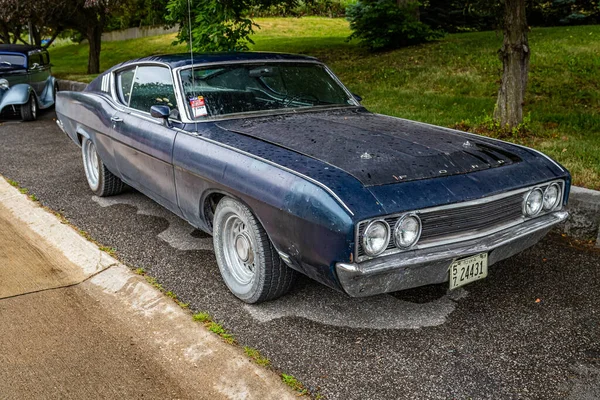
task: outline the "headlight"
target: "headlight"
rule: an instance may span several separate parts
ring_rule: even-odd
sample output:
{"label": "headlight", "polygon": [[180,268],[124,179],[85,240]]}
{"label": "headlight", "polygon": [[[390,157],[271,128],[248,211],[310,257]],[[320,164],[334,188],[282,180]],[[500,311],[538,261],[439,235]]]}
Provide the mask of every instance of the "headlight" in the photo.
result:
{"label": "headlight", "polygon": [[382,220],[375,220],[368,224],[363,234],[362,241],[364,252],[369,256],[375,256],[383,252],[387,247],[389,243],[390,231],[388,224]]}
{"label": "headlight", "polygon": [[408,248],[414,245],[419,239],[421,232],[421,222],[418,216],[414,214],[406,214],[399,219],[395,225],[394,232],[394,238],[396,246],[402,248]]}
{"label": "headlight", "polygon": [[560,199],[561,190],[558,184],[554,183],[547,187],[544,193],[543,200],[543,206],[544,210],[551,210],[556,207]]}
{"label": "headlight", "polygon": [[9,84],[8,80],[4,79],[0,79],[0,89],[9,89]]}
{"label": "headlight", "polygon": [[528,193],[526,197],[525,197],[523,210],[525,215],[528,217],[532,217],[536,215],[541,211],[543,204],[543,199],[544,195],[541,189],[537,188]]}

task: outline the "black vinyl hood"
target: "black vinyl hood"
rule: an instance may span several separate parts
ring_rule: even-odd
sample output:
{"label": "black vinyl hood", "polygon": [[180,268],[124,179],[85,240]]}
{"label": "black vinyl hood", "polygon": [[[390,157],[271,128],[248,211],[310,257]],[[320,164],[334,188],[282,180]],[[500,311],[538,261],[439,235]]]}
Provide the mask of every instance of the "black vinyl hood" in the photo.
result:
{"label": "black vinyl hood", "polygon": [[521,161],[519,157],[510,150],[511,146],[493,142],[478,137],[406,120],[373,114],[365,110],[348,109],[322,112],[313,112],[221,121],[216,124],[221,128],[259,139],[327,163],[343,170],[357,178],[365,187],[467,173],[480,170],[500,167]]}

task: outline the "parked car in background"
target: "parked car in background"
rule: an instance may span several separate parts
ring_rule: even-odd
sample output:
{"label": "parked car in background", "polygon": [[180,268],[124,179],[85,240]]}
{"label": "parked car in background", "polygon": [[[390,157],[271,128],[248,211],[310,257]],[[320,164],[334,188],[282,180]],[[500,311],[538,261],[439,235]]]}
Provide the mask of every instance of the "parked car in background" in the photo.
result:
{"label": "parked car in background", "polygon": [[0,115],[20,116],[24,121],[31,121],[37,118],[38,110],[48,108],[54,105],[58,86],[56,79],[51,74],[51,67],[49,53],[44,49],[39,47],[22,45],[0,45]]}
{"label": "parked car in background", "polygon": [[324,64],[312,57],[269,53],[236,53],[183,55],[155,56],[122,63],[103,73],[82,92],[59,92],[57,100],[57,123],[82,150],[83,165],[90,189],[98,196],[118,195],[125,183],[141,191],[194,226],[213,235],[216,257],[223,279],[233,294],[249,304],[269,300],[288,292],[298,272],[352,296],[367,296],[447,281],[450,289],[487,277],[488,267],[535,244],[555,225],[565,220],[571,176],[562,166],[536,150],[477,135],[368,112]]}

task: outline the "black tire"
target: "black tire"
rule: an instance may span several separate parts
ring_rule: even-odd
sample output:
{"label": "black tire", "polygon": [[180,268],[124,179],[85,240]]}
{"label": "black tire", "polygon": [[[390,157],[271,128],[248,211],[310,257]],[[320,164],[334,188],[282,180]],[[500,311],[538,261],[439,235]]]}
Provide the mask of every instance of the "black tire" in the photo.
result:
{"label": "black tire", "polygon": [[28,101],[20,106],[21,117],[23,121],[33,121],[37,119],[37,113],[38,109],[37,102],[34,95],[30,94]]}
{"label": "black tire", "polygon": [[[287,293],[293,285],[298,273],[286,265],[281,259],[265,231],[248,207],[229,197],[225,197],[218,203],[214,216],[213,240],[217,262],[224,281],[232,293],[244,302],[252,304],[259,303],[277,298]],[[239,246],[240,241],[248,244],[250,248],[240,252],[244,245]],[[238,223],[244,226],[240,229],[232,228],[232,224]]]}
{"label": "black tire", "polygon": [[84,137],[82,141],[82,155],[85,173],[88,184],[90,188],[95,195],[101,197],[105,197],[119,194],[125,189],[125,184],[116,176],[108,170],[100,158],[96,151],[95,144],[90,140]]}

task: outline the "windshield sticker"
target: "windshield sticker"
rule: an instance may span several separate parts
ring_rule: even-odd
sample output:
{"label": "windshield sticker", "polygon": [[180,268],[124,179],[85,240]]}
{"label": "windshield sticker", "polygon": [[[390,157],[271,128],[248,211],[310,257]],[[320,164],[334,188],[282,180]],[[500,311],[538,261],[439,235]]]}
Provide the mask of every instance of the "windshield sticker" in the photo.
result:
{"label": "windshield sticker", "polygon": [[191,108],[192,108],[193,117],[195,118],[200,117],[207,116],[208,113],[207,110],[203,96],[199,96],[197,97],[193,97],[189,99]]}

